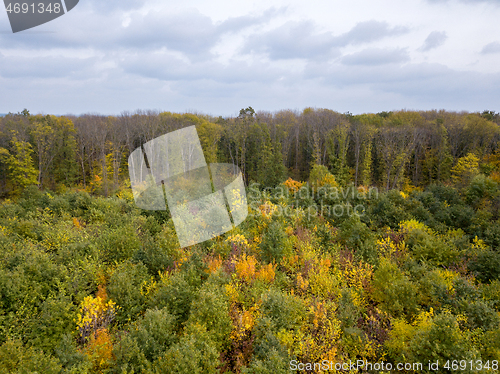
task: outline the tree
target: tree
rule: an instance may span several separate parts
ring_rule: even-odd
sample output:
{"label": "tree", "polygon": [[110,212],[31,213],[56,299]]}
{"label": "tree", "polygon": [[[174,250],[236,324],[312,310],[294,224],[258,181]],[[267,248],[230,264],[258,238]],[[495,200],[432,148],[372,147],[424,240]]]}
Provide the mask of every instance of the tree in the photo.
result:
{"label": "tree", "polygon": [[459,186],[463,186],[467,185],[472,178],[479,173],[479,158],[473,153],[469,153],[465,156],[460,158],[455,166],[451,169],[452,177],[452,181]]}
{"label": "tree", "polygon": [[2,157],[8,166],[8,168],[10,175],[10,180],[16,192],[20,192],[26,187],[30,185],[37,185],[37,172],[34,166],[32,156],[33,152],[31,144],[17,139],[17,134],[15,131],[12,135],[11,146],[11,152],[4,148],[0,148],[0,157]]}

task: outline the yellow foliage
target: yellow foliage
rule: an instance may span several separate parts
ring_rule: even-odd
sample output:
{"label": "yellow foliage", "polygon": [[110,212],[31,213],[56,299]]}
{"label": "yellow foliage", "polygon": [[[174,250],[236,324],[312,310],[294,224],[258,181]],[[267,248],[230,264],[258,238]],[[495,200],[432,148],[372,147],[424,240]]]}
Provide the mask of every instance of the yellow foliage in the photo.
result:
{"label": "yellow foliage", "polygon": [[396,352],[402,352],[407,346],[410,341],[417,331],[427,331],[432,325],[432,318],[434,314],[433,308],[430,308],[429,312],[422,311],[411,324],[406,322],[404,319],[395,319],[392,323],[392,329],[389,333],[389,339],[385,343],[385,345],[389,351]]}
{"label": "yellow foliage", "polygon": [[478,238],[476,235],[475,238],[473,240],[473,246],[472,244],[473,249],[480,250],[484,250],[488,249],[488,247],[482,239],[478,239]]}
{"label": "yellow foliage", "polygon": [[234,302],[238,300],[240,295],[238,290],[237,285],[235,285],[231,283],[232,284],[226,284],[225,286],[225,290],[226,294],[231,302]]}
{"label": "yellow foliage", "polygon": [[250,331],[254,328],[256,320],[259,314],[258,305],[256,305],[245,311],[245,309],[234,318],[233,319],[233,329],[229,338],[234,341],[239,341],[245,338]]}
{"label": "yellow foliage", "polygon": [[455,293],[454,285],[454,281],[459,277],[459,274],[450,270],[446,269],[438,269],[437,271],[441,278],[443,279],[448,291],[451,295]]}
{"label": "yellow foliage", "polygon": [[269,283],[273,281],[275,277],[275,271],[276,265],[274,264],[268,264],[261,267],[257,274],[257,279],[259,279]]}
{"label": "yellow foliage", "polygon": [[216,273],[221,266],[222,264],[222,259],[219,254],[219,256],[217,257],[212,257],[208,258],[207,263],[207,268],[208,266],[207,272],[211,274]]}
{"label": "yellow foliage", "polygon": [[283,183],[288,189],[290,191],[294,193],[295,193],[306,183],[296,181],[291,178],[290,178],[284,182]]}
{"label": "yellow foliage", "polygon": [[257,260],[252,256],[248,256],[244,253],[241,258],[235,263],[236,272],[239,278],[249,282],[255,277]]}
{"label": "yellow foliage", "polygon": [[73,217],[73,223],[74,227],[76,227],[78,229],[82,228],[82,227],[79,221],[76,217]]}
{"label": "yellow foliage", "polygon": [[460,158],[455,166],[451,170],[452,175],[451,178],[454,184],[466,183],[475,175],[479,173],[479,158],[473,153],[469,153],[465,156]]}
{"label": "yellow foliage", "polygon": [[114,319],[116,304],[111,300],[107,301],[107,296],[104,288],[100,287],[96,297],[90,296],[85,297],[80,306],[80,310],[77,317],[77,331],[79,331],[81,340],[84,340],[95,335],[97,331],[108,326],[109,323]]}
{"label": "yellow foliage", "polygon": [[157,288],[157,283],[154,279],[154,277],[151,277],[149,281],[143,281],[140,291],[141,295],[146,296],[149,294],[154,292]]}
{"label": "yellow foliage", "polygon": [[337,354],[338,350],[337,346],[341,336],[341,324],[335,315],[334,305],[317,301],[313,301],[308,308],[308,316],[309,323],[303,323],[298,331],[282,330],[276,335],[283,345],[287,347],[289,354],[298,357],[299,361],[306,362],[319,362],[326,360],[334,362],[338,362],[340,358]]}
{"label": "yellow foliage", "polygon": [[274,213],[277,209],[277,206],[271,202],[270,201],[266,201],[265,203],[259,206],[259,209],[263,217],[267,218],[265,219],[270,219]]}
{"label": "yellow foliage", "polygon": [[410,219],[412,220],[408,220],[400,222],[399,226],[400,228],[400,232],[404,234],[407,234],[415,230],[421,230],[426,232],[430,234],[433,234],[432,230],[429,228],[424,224],[414,219]]}
{"label": "yellow foliage", "polygon": [[249,244],[247,240],[244,235],[238,234],[237,234],[229,236],[226,240],[226,242],[233,244],[239,247],[240,248],[248,248],[249,246]]}
{"label": "yellow foliage", "polygon": [[398,242],[400,243],[396,243],[389,237],[384,237],[386,238],[379,239],[377,242],[377,247],[379,254],[385,257],[389,257],[395,253],[397,251],[402,252],[406,252],[407,247],[404,241]]}
{"label": "yellow foliage", "polygon": [[303,278],[302,276],[303,275],[299,273],[297,276],[297,285],[302,291],[306,291],[309,285],[309,281]]}
{"label": "yellow foliage", "polygon": [[337,296],[340,292],[339,288],[340,274],[337,272],[330,272],[329,267],[325,264],[317,263],[313,271],[309,275],[309,284],[310,290],[312,294],[318,297],[324,298],[328,298],[333,296]]}

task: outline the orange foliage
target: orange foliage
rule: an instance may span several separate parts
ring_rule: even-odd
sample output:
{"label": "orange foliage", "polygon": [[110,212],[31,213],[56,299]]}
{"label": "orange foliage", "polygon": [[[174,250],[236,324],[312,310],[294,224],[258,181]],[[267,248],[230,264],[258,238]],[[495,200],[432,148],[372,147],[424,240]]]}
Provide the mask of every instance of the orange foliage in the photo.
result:
{"label": "orange foliage", "polygon": [[291,178],[290,178],[283,183],[288,189],[294,193],[298,191],[304,184],[303,182],[299,182],[294,180]]}
{"label": "orange foliage", "polygon": [[257,279],[259,279],[270,283],[274,280],[275,276],[275,271],[276,265],[270,264],[262,266],[257,275]]}
{"label": "orange foliage", "polygon": [[74,227],[75,227],[79,229],[82,227],[79,221],[76,217],[73,217],[73,223]]}
{"label": "orange foliage", "polygon": [[208,258],[207,263],[207,268],[208,266],[207,272],[211,274],[217,272],[220,267],[221,267],[222,263],[222,259],[219,255],[218,257],[215,258],[215,257]]}
{"label": "orange foliage", "polygon": [[92,336],[89,343],[85,349],[85,353],[93,364],[93,368],[95,372],[100,373],[104,373],[108,367],[110,363],[110,361],[114,359],[112,351],[113,347],[110,335],[107,329],[103,328],[98,330],[94,336]]}
{"label": "orange foliage", "polygon": [[244,253],[240,260],[236,262],[235,266],[238,277],[247,281],[251,281],[255,277],[257,260],[252,256],[248,256]]}

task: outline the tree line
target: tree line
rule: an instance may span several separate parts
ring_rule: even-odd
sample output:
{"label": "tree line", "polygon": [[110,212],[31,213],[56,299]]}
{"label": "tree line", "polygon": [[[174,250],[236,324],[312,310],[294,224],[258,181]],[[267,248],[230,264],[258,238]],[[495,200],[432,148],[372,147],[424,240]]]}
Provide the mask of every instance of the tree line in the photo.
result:
{"label": "tree line", "polygon": [[314,165],[322,165],[328,168],[338,183],[381,187],[387,190],[409,186],[421,187],[437,182],[449,182],[454,167],[471,161],[484,169],[483,173],[500,180],[500,175],[494,171],[500,137],[500,114],[493,111],[479,113],[439,111],[410,111],[406,110],[355,115],[324,109],[307,108],[302,111],[283,110],[272,113],[255,110],[250,107],[240,110],[239,116],[226,118],[191,113],[181,114],[168,112],[150,111],[123,112],[118,116],[106,116],[95,114],[77,116],[31,115],[27,109],[17,114],[10,113],[0,120],[0,197],[16,196],[28,184],[51,189],[79,186],[89,191],[108,195],[128,179],[127,157],[134,149],[160,135],[192,125],[196,126],[207,162],[229,162],[239,165],[246,183],[256,182],[265,187],[275,186],[290,177],[296,180],[307,180]]}

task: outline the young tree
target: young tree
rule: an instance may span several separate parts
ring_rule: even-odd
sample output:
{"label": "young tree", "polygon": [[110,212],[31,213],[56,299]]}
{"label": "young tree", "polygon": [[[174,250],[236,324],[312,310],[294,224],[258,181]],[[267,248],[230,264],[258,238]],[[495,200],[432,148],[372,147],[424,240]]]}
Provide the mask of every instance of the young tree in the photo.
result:
{"label": "young tree", "polygon": [[30,185],[37,185],[37,172],[33,162],[32,156],[33,152],[31,144],[27,142],[17,139],[17,133],[13,131],[11,142],[11,148],[10,152],[4,148],[0,148],[0,156],[8,166],[9,178],[14,187],[14,191],[17,193],[21,191],[26,187]]}

